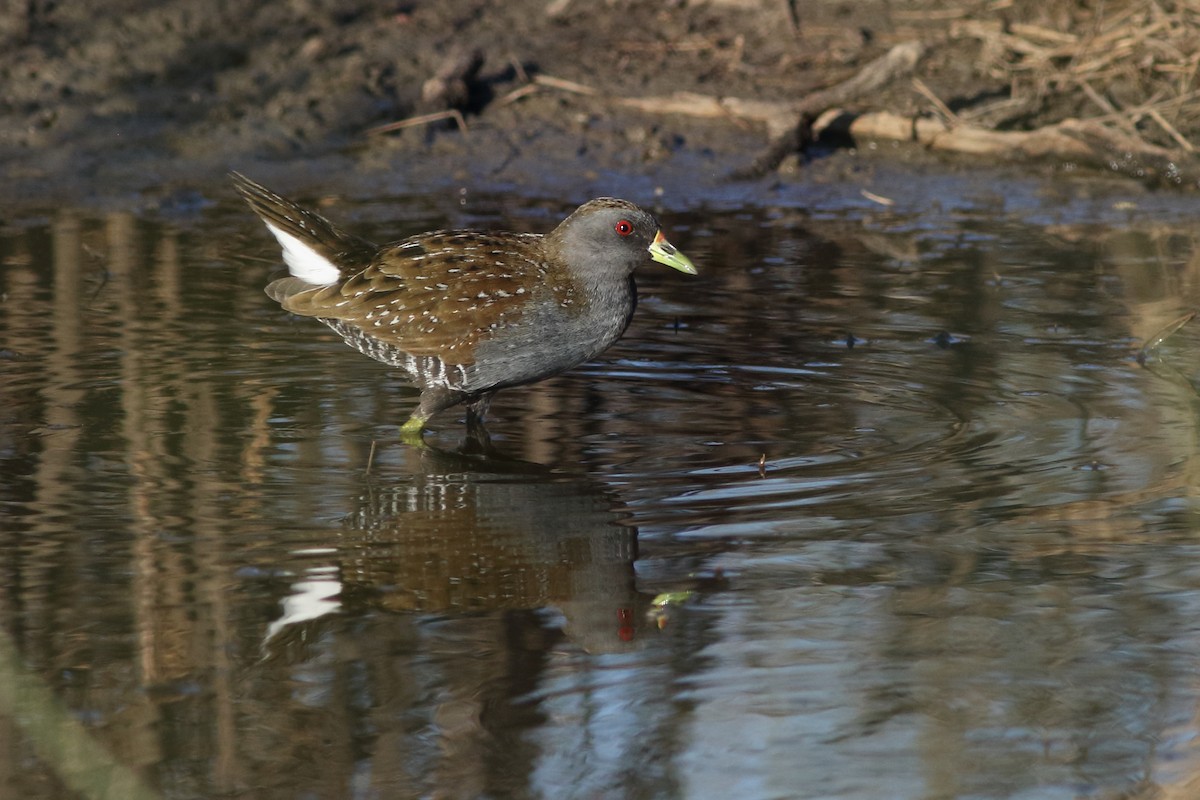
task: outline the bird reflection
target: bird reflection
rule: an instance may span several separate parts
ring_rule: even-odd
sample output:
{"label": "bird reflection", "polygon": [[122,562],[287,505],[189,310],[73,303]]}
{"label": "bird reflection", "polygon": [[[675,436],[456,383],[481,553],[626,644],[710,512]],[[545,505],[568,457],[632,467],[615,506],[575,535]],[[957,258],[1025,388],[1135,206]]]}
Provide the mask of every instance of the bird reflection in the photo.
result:
{"label": "bird reflection", "polygon": [[407,614],[470,614],[551,608],[563,613],[565,635],[589,652],[612,652],[632,648],[645,630],[651,599],[636,592],[633,565],[637,554],[636,529],[618,523],[611,498],[589,478],[498,453],[483,429],[473,429],[456,452],[429,447],[403,447],[401,462],[375,470],[362,488],[357,507],[344,518],[336,541],[337,567],[293,584],[283,617],[273,622],[268,637],[288,638],[296,624],[337,611],[342,615],[377,610]]}

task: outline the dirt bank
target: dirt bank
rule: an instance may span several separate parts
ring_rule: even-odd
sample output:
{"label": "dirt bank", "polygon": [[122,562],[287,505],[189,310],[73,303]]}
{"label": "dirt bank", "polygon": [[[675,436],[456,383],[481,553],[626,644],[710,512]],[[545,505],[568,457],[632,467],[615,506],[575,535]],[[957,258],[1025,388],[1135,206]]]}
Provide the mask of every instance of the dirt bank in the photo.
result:
{"label": "dirt bank", "polygon": [[[8,1],[0,20],[0,197],[11,213],[56,202],[186,203],[213,190],[229,167],[252,169],[288,189],[314,185],[407,190],[446,178],[509,184],[536,183],[549,171],[668,173],[715,183],[760,157],[771,143],[819,155],[809,127],[788,130],[804,100],[854,80],[868,64],[903,43],[917,43],[919,55],[912,68],[840,100],[850,112],[886,110],[904,121],[926,117],[951,127],[982,124],[993,130],[1024,131],[1072,117],[1092,116],[1165,153],[1186,152],[1194,125],[1184,47],[1189,19],[1159,3],[1110,3],[1098,11],[1074,3],[790,2],[783,0],[677,0],[669,2],[542,0],[371,3],[364,0],[215,0],[209,3],[114,0],[99,15],[91,4]],[[1095,81],[1078,68],[1090,42],[1127,28],[1135,41],[1098,41],[1094,55],[1151,53],[1132,73],[1112,55]],[[736,101],[709,114],[671,104],[681,93]],[[1148,80],[1166,75],[1177,102],[1145,103]],[[376,131],[390,123],[452,108],[456,116],[389,132]],[[438,92],[426,83],[458,58],[473,66]],[[1051,152],[1030,167],[1057,170],[1063,160]],[[1141,98],[1140,115],[1119,117]],[[994,154],[1025,161],[1025,153]]]}

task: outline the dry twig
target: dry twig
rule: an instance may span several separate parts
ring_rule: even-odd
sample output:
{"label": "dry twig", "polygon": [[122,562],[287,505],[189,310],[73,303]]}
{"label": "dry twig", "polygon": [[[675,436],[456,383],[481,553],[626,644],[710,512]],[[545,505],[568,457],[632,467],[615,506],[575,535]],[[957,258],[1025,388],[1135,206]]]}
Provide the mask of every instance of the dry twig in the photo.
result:
{"label": "dry twig", "polygon": [[467,133],[467,127],[465,119],[460,111],[456,109],[449,110],[420,115],[389,123],[371,128],[366,131],[367,135],[373,135],[385,133],[410,127],[420,126],[447,119],[454,119],[462,133]]}

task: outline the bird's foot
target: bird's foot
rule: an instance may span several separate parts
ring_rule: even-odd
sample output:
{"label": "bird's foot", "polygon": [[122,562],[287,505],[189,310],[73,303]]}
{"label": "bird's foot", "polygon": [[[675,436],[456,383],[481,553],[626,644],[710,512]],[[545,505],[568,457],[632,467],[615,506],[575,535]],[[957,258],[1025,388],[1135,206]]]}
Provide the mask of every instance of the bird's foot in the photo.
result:
{"label": "bird's foot", "polygon": [[424,447],[423,432],[430,416],[424,415],[418,411],[413,413],[405,423],[400,427],[400,437],[402,442],[409,445],[419,447]]}

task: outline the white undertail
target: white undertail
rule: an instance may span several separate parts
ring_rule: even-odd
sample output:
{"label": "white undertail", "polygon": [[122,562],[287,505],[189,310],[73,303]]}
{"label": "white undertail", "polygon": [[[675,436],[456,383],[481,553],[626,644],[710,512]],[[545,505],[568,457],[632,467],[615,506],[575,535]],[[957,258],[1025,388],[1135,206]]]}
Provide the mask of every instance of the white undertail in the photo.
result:
{"label": "white undertail", "polygon": [[282,247],[284,260],[291,275],[313,285],[325,285],[335,283],[341,279],[340,272],[334,264],[300,239],[267,222],[267,226]]}

